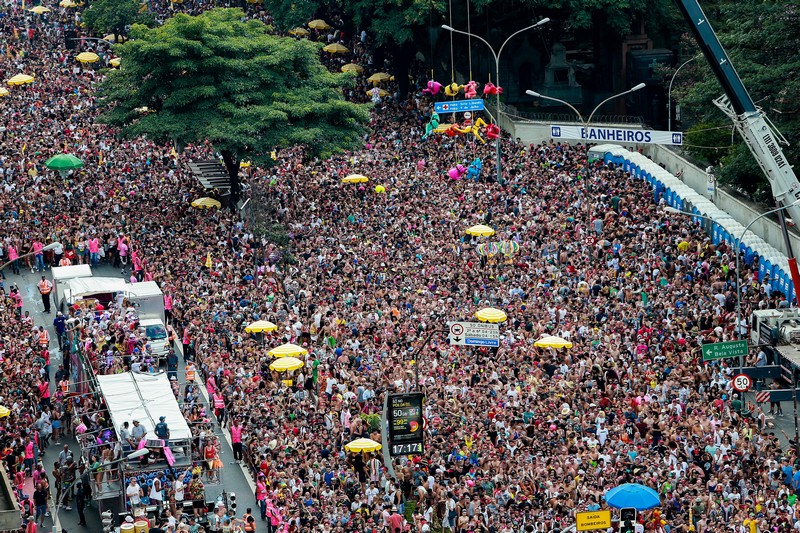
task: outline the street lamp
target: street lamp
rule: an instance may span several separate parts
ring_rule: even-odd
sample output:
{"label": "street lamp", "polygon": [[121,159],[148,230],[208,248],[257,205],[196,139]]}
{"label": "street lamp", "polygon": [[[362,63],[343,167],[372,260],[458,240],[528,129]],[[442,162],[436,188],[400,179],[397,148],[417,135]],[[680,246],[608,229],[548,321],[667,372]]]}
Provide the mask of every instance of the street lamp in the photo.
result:
{"label": "street lamp", "polygon": [[[498,52],[496,52],[490,43],[480,36],[464,31],[455,29],[448,25],[441,25],[442,29],[452,32],[461,34],[478,39],[488,47],[495,60],[495,68],[496,78],[495,83],[500,87],[500,81],[499,77],[500,69],[500,59],[503,49],[510,40],[517,35],[523,32],[543,25],[551,20],[547,17],[540,20],[536,23],[519,30],[507,38],[502,44]],[[496,168],[498,181],[500,180],[502,171],[500,137],[496,138]],[[500,105],[500,94],[498,90],[496,97],[497,116],[495,122],[499,127]]]}
{"label": "street lamp", "polygon": [[575,112],[578,116],[585,131],[591,122],[594,115],[604,104],[611,100],[628,94],[642,89],[646,87],[646,83],[639,83],[639,84],[621,93],[610,96],[598,104],[592,111],[589,116],[588,120],[584,120],[583,115],[572,105],[568,102],[554,97],[547,96],[531,90],[526,90],[526,94],[527,94],[533,97],[545,99],[557,102],[567,106]]}
{"label": "street lamp", "polygon": [[[745,226],[741,234],[736,241],[736,291],[737,299],[736,303],[737,319],[736,326],[737,340],[741,338],[741,297],[740,274],[740,251],[741,243],[747,232],[752,225],[759,220],[767,216],[800,204],[800,198],[794,202],[790,204],[772,209],[757,216]],[[701,218],[717,222],[709,217],[684,211],[670,207],[664,207],[666,213],[678,214]],[[743,366],[740,357],[740,368]]]}
{"label": "street lamp", "polygon": [[698,58],[702,56],[702,54],[698,54],[683,63],[677,68],[670,81],[668,91],[668,131],[672,131],[671,126],[672,119],[671,98],[671,89],[674,81],[678,73],[684,66]]}
{"label": "street lamp", "polygon": [[[132,460],[138,459],[150,453],[146,447],[135,451],[124,457],[101,465],[93,470],[98,470]],[[59,533],[61,530],[61,526],[58,517],[60,507],[57,501],[53,513],[53,533]],[[123,480],[120,479],[121,486],[124,492]]]}

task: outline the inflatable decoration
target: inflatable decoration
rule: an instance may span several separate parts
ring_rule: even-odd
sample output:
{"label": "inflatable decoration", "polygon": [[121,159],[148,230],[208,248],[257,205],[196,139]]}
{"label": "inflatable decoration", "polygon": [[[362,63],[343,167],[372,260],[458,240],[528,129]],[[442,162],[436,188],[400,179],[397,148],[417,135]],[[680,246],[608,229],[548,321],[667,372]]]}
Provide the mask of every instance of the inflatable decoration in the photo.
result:
{"label": "inflatable decoration", "polygon": [[470,99],[477,97],[477,83],[474,81],[469,81],[464,87],[464,92],[465,98]]}
{"label": "inflatable decoration", "polygon": [[440,92],[442,88],[442,84],[433,80],[427,81],[427,87],[421,91],[424,94],[436,95]]}
{"label": "inflatable decoration", "polygon": [[491,140],[496,139],[500,136],[500,128],[495,124],[488,124],[486,127],[486,134],[487,138]]}
{"label": "inflatable decoration", "polygon": [[460,164],[459,164],[454,167],[448,170],[447,174],[451,179],[456,180],[460,179],[467,172],[467,168]]}
{"label": "inflatable decoration", "polygon": [[387,191],[383,185],[376,185],[374,189],[375,192],[379,194],[384,193]]}
{"label": "inflatable decoration", "polygon": [[439,126],[440,119],[438,114],[435,111],[431,116],[430,120],[426,126],[425,133],[422,138],[425,139]]}
{"label": "inflatable decoration", "polygon": [[502,87],[496,86],[491,82],[485,84],[483,91],[483,95],[497,95],[503,93]]}
{"label": "inflatable decoration", "polygon": [[445,92],[446,96],[453,97],[455,97],[460,92],[463,87],[463,86],[456,83],[450,83],[452,84],[446,86],[445,88]]}
{"label": "inflatable decoration", "polygon": [[469,165],[467,173],[469,178],[476,180],[478,179],[482,170],[482,162],[480,158],[477,158]]}

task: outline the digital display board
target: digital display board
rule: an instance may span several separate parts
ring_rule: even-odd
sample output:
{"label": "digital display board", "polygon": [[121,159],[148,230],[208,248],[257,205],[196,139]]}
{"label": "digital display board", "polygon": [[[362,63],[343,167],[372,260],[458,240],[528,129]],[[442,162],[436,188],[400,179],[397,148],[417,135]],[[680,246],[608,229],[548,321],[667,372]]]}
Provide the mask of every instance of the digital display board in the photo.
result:
{"label": "digital display board", "polygon": [[423,435],[424,431],[422,411],[423,393],[412,393],[410,394],[402,394],[390,395],[388,401],[388,411],[387,416],[389,428],[390,455],[394,456],[399,455],[423,454]]}

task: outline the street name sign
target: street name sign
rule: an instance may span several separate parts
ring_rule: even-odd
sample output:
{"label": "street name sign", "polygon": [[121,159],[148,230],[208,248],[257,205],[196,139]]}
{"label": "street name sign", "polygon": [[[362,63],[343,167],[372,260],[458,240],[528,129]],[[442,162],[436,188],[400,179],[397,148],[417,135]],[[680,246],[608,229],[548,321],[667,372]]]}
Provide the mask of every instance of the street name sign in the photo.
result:
{"label": "street name sign", "polygon": [[484,103],[484,99],[465,99],[467,100],[435,102],[434,107],[436,113],[457,113],[464,112],[481,111],[485,109]]}
{"label": "street name sign", "polygon": [[748,353],[748,344],[746,340],[702,344],[702,351],[703,361],[707,361],[732,357],[746,356]]}
{"label": "street name sign", "polygon": [[448,322],[449,331],[448,340],[451,345],[466,346],[476,346],[499,347],[499,325],[497,324],[478,322]]}
{"label": "street name sign", "polygon": [[556,139],[579,139],[589,141],[617,142],[641,144],[682,145],[684,135],[680,132],[648,130],[625,128],[592,126],[586,127],[578,125],[551,125],[551,138]]}

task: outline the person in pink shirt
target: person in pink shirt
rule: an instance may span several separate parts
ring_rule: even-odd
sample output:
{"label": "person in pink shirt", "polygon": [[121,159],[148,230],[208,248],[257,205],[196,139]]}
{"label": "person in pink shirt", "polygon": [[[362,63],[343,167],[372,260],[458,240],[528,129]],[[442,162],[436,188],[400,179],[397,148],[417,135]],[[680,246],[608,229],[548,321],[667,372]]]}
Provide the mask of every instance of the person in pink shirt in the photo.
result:
{"label": "person in pink shirt", "polygon": [[39,271],[44,272],[45,268],[44,257],[44,252],[43,250],[44,246],[40,239],[36,238],[32,243],[31,250],[34,254],[35,260],[35,264],[33,272]]}
{"label": "person in pink shirt", "polygon": [[169,292],[165,292],[163,297],[164,301],[164,306],[165,318],[168,325],[171,320],[172,316],[173,304],[173,300],[171,295]]}
{"label": "person in pink shirt", "polygon": [[120,239],[117,245],[117,249],[122,267],[121,274],[125,274],[126,269],[128,262],[128,256],[129,248],[124,239]]}
{"label": "person in pink shirt", "polygon": [[234,462],[237,463],[243,459],[243,452],[242,435],[243,429],[238,418],[235,418],[230,428],[232,446],[234,458]]}
{"label": "person in pink shirt", "polygon": [[100,246],[100,242],[96,235],[88,240],[88,246],[90,257],[90,266],[95,267],[98,265],[100,257],[99,252]]}
{"label": "person in pink shirt", "polygon": [[8,249],[8,257],[12,267],[12,272],[18,275],[20,274],[19,261],[19,254],[16,245],[12,244],[9,244]]}

